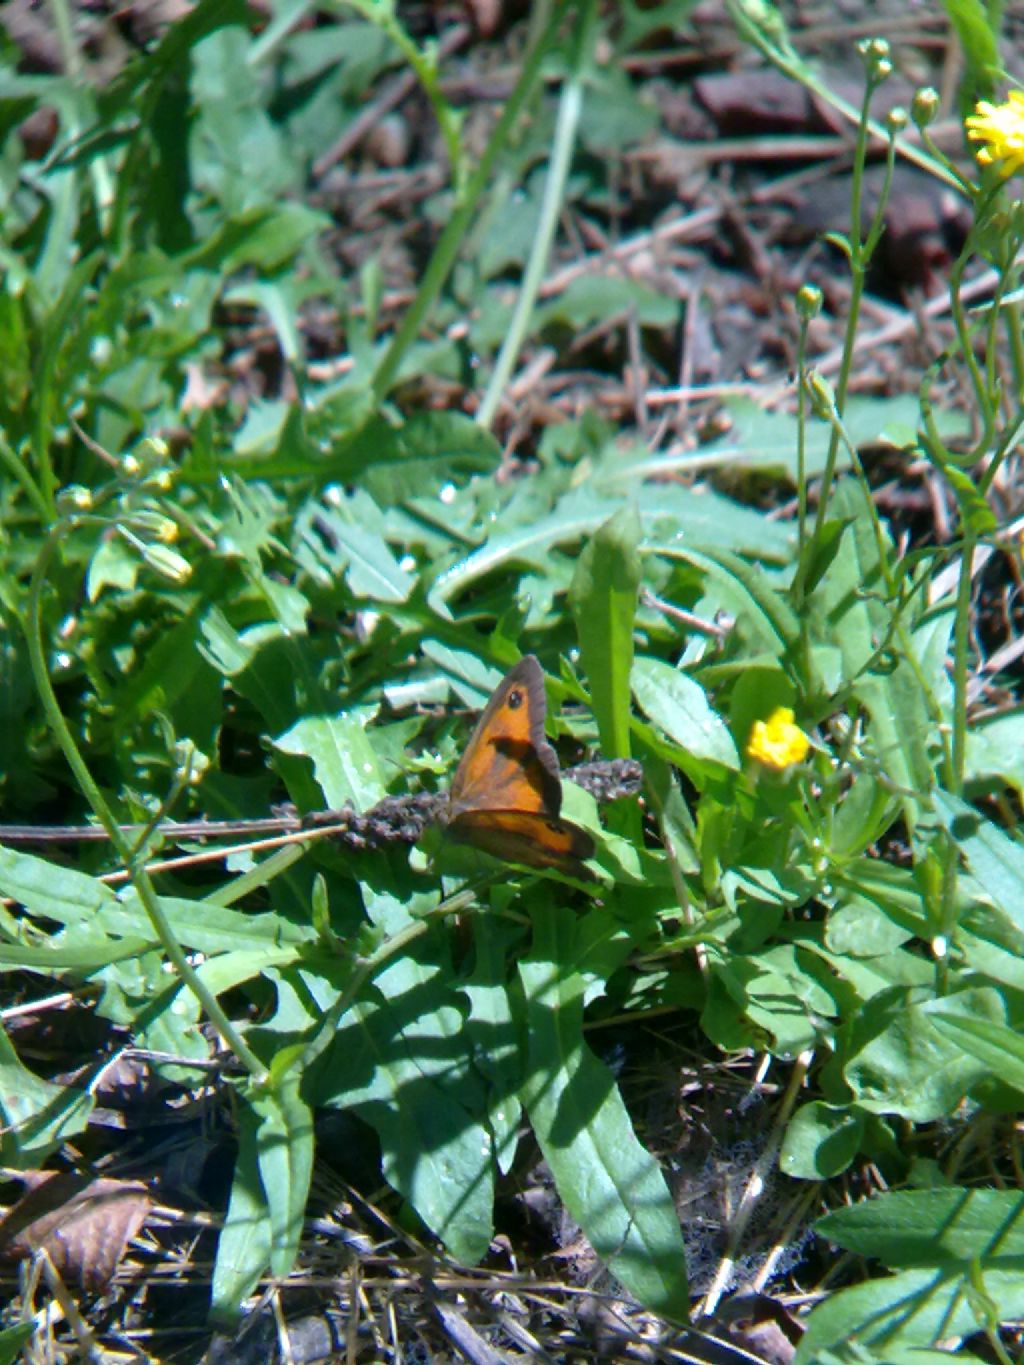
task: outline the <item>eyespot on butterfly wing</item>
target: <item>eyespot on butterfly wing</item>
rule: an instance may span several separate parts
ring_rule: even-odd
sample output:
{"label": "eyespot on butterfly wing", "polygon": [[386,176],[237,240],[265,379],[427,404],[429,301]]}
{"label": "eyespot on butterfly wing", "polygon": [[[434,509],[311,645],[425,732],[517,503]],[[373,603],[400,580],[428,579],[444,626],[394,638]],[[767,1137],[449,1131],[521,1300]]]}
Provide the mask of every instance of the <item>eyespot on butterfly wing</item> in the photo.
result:
{"label": "eyespot on butterfly wing", "polygon": [[535,656],[527,655],[506,674],[488,701],[455,774],[450,793],[448,831],[452,839],[474,845],[499,858],[541,868],[551,867],[576,876],[587,876],[582,862],[594,852],[594,841],[584,829],[560,817],[562,794],[558,760],[544,733],[546,697],[542,670]]}

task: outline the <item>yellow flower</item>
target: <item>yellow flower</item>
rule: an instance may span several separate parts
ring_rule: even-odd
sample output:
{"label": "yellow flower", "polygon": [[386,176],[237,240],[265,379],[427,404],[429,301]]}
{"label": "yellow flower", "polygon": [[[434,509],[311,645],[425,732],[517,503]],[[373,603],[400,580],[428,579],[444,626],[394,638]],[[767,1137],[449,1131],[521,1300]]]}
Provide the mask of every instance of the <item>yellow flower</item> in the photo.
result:
{"label": "yellow flower", "polygon": [[1024,168],[1024,91],[1011,91],[1004,103],[994,105],[986,101],[980,101],[975,105],[976,113],[965,120],[969,140],[985,144],[976,150],[977,159],[984,167],[1001,163],[998,168],[1002,175],[1010,176]]}
{"label": "yellow flower", "polygon": [[767,766],[781,770],[804,759],[810,747],[808,736],[794,722],[794,712],[789,707],[777,707],[766,721],[757,720],[752,727],[746,751],[748,756]]}

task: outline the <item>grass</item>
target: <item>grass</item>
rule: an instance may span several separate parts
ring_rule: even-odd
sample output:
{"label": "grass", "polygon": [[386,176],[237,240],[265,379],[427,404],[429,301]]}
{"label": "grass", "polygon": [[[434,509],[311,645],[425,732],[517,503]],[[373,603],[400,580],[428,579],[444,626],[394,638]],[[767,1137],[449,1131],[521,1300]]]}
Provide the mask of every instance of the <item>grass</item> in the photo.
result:
{"label": "grass", "polygon": [[[585,1239],[587,1288],[628,1302],[636,1329],[671,1335],[694,1312],[707,1325],[730,1287],[820,1285],[793,1309],[797,1362],[1011,1359],[1023,1298],[1019,1137],[1024,866],[1017,820],[1022,723],[1009,678],[1004,706],[978,704],[993,627],[977,603],[983,552],[1017,567],[1012,508],[1020,418],[1019,215],[996,170],[967,172],[930,138],[928,101],[877,124],[871,112],[892,54],[865,42],[850,178],[856,224],[868,154],[910,158],[964,194],[975,223],[948,280],[952,328],[914,403],[853,393],[866,287],[885,212],[839,241],[851,280],[836,382],[813,368],[811,330],[824,300],[812,286],[795,299],[793,403],[770,412],[727,397],[728,433],[664,447],[581,406],[574,416],[524,427],[510,393],[528,365],[620,315],[636,374],[683,320],[679,300],[633,275],[582,275],[543,295],[558,224],[607,212],[617,158],[654,128],[657,114],[623,74],[630,54],[685,20],[687,7],[536,6],[497,114],[483,129],[450,102],[434,52],[385,4],[280,13],[257,32],[245,7],[217,0],[133,49],[109,85],[97,81],[72,14],[55,7],[59,73],[24,74],[5,39],[4,290],[1,295],[0,790],[6,824],[98,823],[110,838],[54,853],[0,838],[3,1166],[35,1183],[43,1171],[152,1179],[156,1171],[103,1122],[115,1069],[137,1057],[168,1114],[203,1093],[235,1141],[219,1194],[204,1186],[219,1232],[201,1313],[227,1332],[268,1284],[283,1317],[323,1255],[320,1183],[334,1160],[353,1181],[332,1226],[406,1241],[382,1280],[428,1248],[482,1292],[511,1293],[496,1243],[537,1152],[560,1207]],[[548,731],[566,760],[599,753],[607,766],[564,787],[563,814],[597,841],[588,880],[500,865],[427,831],[470,732],[468,719],[523,652],[537,654],[548,675]],[[45,1350],[36,1311],[58,1304],[65,1348],[112,1349],[97,1301],[138,1230],[139,1190],[128,1182],[102,1189],[127,1212],[117,1225],[61,1194],[62,1251],[31,1218],[14,1255],[33,1264],[3,1319],[0,1359]],[[449,168],[408,214],[356,216],[362,198],[309,194],[309,168],[382,80],[415,74],[431,164]],[[861,452],[884,430],[929,473],[954,529],[897,539]],[[353,807],[365,820],[211,857],[168,820],[257,818],[285,798],[302,814]],[[688,1219],[674,1152],[703,1130],[713,1158],[738,1170],[740,1190],[708,1269],[709,1223]],[[770,7],[730,5],[739,39],[821,95],[832,96]],[[1000,39],[995,17],[951,10],[966,57],[963,101],[995,96]],[[748,1078],[725,1111],[678,1081],[694,1054],[719,1078]],[[752,758],[749,737],[785,707],[781,760]],[[375,1324],[350,1349],[370,1360],[394,1349]],[[26,132],[49,110],[57,131],[38,156]],[[964,298],[981,262],[994,283],[980,308]],[[331,1116],[348,1126],[345,1155],[331,1149]],[[955,414],[937,400],[953,382],[966,397]],[[152,1236],[133,1264],[160,1263]]]}

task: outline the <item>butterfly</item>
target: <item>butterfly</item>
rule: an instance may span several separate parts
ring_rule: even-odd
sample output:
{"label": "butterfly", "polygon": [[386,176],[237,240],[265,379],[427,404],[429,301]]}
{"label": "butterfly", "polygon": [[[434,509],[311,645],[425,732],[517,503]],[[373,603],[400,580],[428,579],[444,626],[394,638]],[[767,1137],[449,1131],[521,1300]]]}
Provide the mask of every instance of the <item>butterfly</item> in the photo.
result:
{"label": "butterfly", "polygon": [[506,674],[491,696],[459,764],[450,792],[448,834],[457,841],[471,844],[499,858],[533,867],[556,869],[577,877],[589,877],[582,862],[594,853],[594,841],[585,830],[560,817],[562,794],[558,760],[544,733],[546,701],[543,673],[536,658],[528,654]]}

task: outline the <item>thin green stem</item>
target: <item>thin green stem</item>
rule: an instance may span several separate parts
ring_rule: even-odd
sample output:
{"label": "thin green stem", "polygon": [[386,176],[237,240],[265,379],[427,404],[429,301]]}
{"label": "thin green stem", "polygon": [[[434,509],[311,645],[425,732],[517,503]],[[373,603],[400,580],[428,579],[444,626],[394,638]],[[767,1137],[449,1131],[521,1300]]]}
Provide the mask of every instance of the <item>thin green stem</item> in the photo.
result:
{"label": "thin green stem", "polygon": [[972,582],[972,569],[977,538],[969,522],[965,522],[955,611],[953,644],[952,791],[954,795],[960,794],[963,786],[967,724],[967,664],[969,652],[969,629]]}
{"label": "thin green stem", "polygon": [[[736,0],[727,0],[727,8],[740,34],[749,41],[778,69],[808,90],[852,124],[860,126],[864,115],[822,81],[788,44],[773,41],[743,13]],[[904,159],[926,170],[932,177],[956,188],[962,188],[963,178],[946,164],[946,157],[935,158],[925,149],[899,137],[895,142],[896,151]],[[864,125],[872,137],[881,141],[891,141],[891,132],[875,120],[867,119]],[[781,22],[776,10],[772,15]]]}
{"label": "thin green stem", "polygon": [[7,469],[10,474],[22,487],[30,501],[41,523],[45,527],[50,521],[52,509],[22,460],[10,446],[5,437],[0,433],[0,461]]}
{"label": "thin green stem", "polygon": [[[849,240],[849,257],[851,272],[851,293],[840,368],[837,380],[835,404],[837,415],[842,419],[853,365],[861,301],[864,292],[868,262],[861,237],[861,207],[867,143],[868,111],[873,89],[869,81],[866,87],[857,135],[852,171],[851,202],[851,220]],[[823,474],[814,531],[815,540],[822,536],[827,516],[830,492],[834,478],[840,443],[840,427],[833,424]]]}
{"label": "thin green stem", "polygon": [[123,833],[84,760],[61,711],[49,677],[43,641],[43,598],[48,568],[62,538],[87,519],[72,522],[62,522],[49,533],[37,558],[30,583],[27,611],[24,625],[30,662],[37,690],[49,723],[82,790],[124,864],[156,935],[183,983],[193,992],[226,1045],[232,1050],[258,1084],[266,1079],[266,1070],[227,1017],[216,998],[192,967],[176,937],[151,880],[130,841]]}
{"label": "thin green stem", "polygon": [[810,621],[808,612],[804,610],[807,573],[810,563],[807,535],[807,518],[806,433],[808,413],[807,376],[807,342],[808,320],[802,317],[798,336],[797,353],[797,394],[798,412],[797,441],[798,548],[797,568],[792,587],[792,599],[799,623],[800,653],[802,674],[805,679],[811,679]]}
{"label": "thin green stem", "polygon": [[1013,368],[1014,390],[1018,403],[1024,395],[1024,315],[1019,301],[1014,299],[1005,305],[1004,312],[1011,361]]}
{"label": "thin green stem", "polygon": [[439,239],[416,296],[381,360],[372,381],[372,392],[379,402],[388,394],[397,376],[406,352],[419,335],[425,320],[452,268],[466,232],[493,171],[494,167],[530,97],[539,78],[543,59],[556,34],[561,17],[568,6],[568,0],[560,0],[550,22],[526,57],[518,82],[501,115],[474,173],[469,178],[453,213]]}
{"label": "thin green stem", "polygon": [[[578,42],[573,72],[562,88],[555,132],[553,150],[541,205],[539,220],[509,328],[499,353],[484,397],[476,417],[477,423],[486,429],[490,427],[527,331],[546,268],[564,197],[566,184],[572,160],[583,97],[583,74],[589,52],[585,39]],[[590,35],[595,0],[584,0],[580,22],[582,34]]]}

